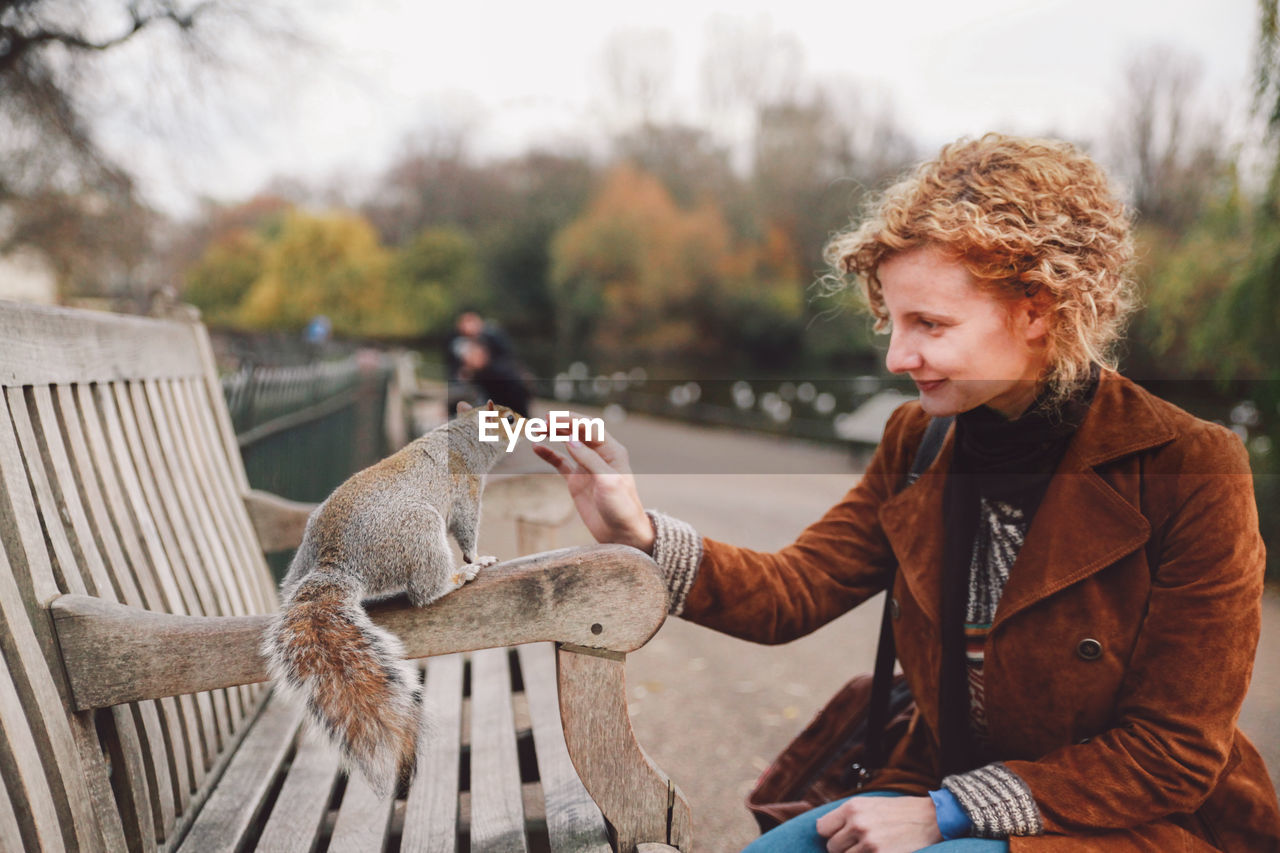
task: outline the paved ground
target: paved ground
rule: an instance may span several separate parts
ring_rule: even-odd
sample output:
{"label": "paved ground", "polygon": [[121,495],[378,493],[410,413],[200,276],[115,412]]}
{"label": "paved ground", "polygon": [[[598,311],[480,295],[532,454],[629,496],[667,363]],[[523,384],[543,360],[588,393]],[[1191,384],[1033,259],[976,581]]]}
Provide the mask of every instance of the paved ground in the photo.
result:
{"label": "paved ground", "polygon": [[[877,598],[806,638],[781,647],[756,646],[671,618],[646,647],[628,657],[629,708],[638,739],[656,762],[679,784],[692,805],[698,849],[705,851],[736,851],[756,836],[755,824],[741,802],[758,774],[847,677],[871,669],[880,610]],[[644,502],[691,522],[706,536],[769,550],[784,545],[843,495],[858,477],[850,457],[839,450],[761,436],[682,425],[636,416],[611,429],[630,447]],[[1270,591],[1264,602],[1264,624],[1253,684],[1240,723],[1261,750],[1276,781],[1280,764],[1280,630],[1280,596]],[[508,471],[538,470],[539,462],[524,446],[502,465]],[[590,536],[575,519],[563,534],[560,545],[590,543]],[[510,544],[493,533],[491,553],[511,557]]]}

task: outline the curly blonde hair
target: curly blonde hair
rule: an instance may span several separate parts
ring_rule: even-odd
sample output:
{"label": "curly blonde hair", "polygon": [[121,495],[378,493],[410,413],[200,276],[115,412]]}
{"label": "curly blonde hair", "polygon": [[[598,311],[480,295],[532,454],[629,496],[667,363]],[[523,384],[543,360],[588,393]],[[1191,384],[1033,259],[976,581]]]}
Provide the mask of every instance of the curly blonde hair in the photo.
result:
{"label": "curly blonde hair", "polygon": [[988,290],[1005,298],[1030,297],[1049,315],[1048,368],[1042,377],[1048,390],[1046,402],[1058,404],[1088,382],[1093,362],[1115,369],[1115,347],[1122,338],[1127,319],[1138,303],[1131,270],[1133,254],[1129,212],[1111,189],[1104,171],[1091,159],[1070,143],[989,133],[976,140],[961,139],[943,147],[940,153],[872,200],[866,219],[833,237],[824,252],[835,273],[827,279],[842,288],[855,275],[879,333],[890,326],[877,269],[888,257],[920,246],[935,245],[952,254]]}

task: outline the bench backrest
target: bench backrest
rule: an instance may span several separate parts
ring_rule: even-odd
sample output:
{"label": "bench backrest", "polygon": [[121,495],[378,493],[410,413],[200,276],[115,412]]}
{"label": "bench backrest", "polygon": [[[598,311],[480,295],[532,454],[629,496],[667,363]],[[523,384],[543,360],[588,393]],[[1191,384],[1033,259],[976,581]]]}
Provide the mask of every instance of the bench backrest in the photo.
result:
{"label": "bench backrest", "polygon": [[197,322],[157,320],[0,302],[0,625],[6,669],[0,679],[0,839],[19,839],[27,849],[165,849],[180,832],[258,708],[265,687],[257,685],[72,713],[47,605],[60,594],[81,593],[155,611],[205,615],[267,613],[276,607],[275,589],[242,501],[247,484],[204,328]]}

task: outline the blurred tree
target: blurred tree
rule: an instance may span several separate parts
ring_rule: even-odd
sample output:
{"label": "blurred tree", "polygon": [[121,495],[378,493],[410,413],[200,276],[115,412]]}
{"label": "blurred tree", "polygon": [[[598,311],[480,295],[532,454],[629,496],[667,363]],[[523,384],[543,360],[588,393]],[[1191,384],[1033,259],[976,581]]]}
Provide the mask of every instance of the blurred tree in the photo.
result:
{"label": "blurred tree", "polygon": [[[104,72],[105,62],[143,42],[155,49],[148,56],[166,55],[183,68],[162,78],[169,82],[188,69],[217,67],[222,46],[246,35],[270,32],[273,47],[295,40],[297,22],[276,15],[275,3],[244,0],[120,0],[92,3],[81,0],[0,0],[0,203],[0,253],[24,246],[38,249],[58,272],[65,295],[119,296],[147,275],[148,241],[156,216],[145,208],[130,171],[102,147],[97,127],[109,110],[133,101],[117,87],[121,75]],[[148,90],[146,105],[150,110],[160,98]],[[108,91],[117,97],[108,109]]]}
{"label": "blurred tree", "polygon": [[1212,117],[1197,98],[1202,72],[1196,56],[1168,46],[1152,46],[1134,56],[1127,65],[1111,130],[1111,145],[1118,172],[1129,180],[1132,200],[1143,223],[1181,233],[1192,224],[1224,177],[1229,159],[1223,145],[1222,123]]}
{"label": "blurred tree", "polygon": [[550,281],[550,247],[554,235],[580,213],[590,195],[595,171],[585,154],[532,152],[496,165],[508,202],[501,217],[487,224],[477,235],[480,256],[483,260],[489,311],[518,344],[521,356],[534,371],[547,376],[554,372],[554,331],[556,327],[556,309]]}
{"label": "blurred tree", "polygon": [[474,241],[461,229],[446,226],[424,230],[396,252],[392,265],[390,302],[405,312],[403,334],[443,336],[451,331],[455,315],[466,308],[488,311],[490,306],[482,287],[482,275]]}
{"label": "blurred tree", "polygon": [[261,273],[241,302],[238,321],[249,329],[300,331],[316,315],[328,315],[335,334],[351,337],[412,335],[419,331],[407,306],[395,298],[390,281],[390,253],[381,245],[372,226],[357,215],[345,213],[318,215],[293,210],[285,217],[279,235],[265,246]]}
{"label": "blurred tree", "polygon": [[614,148],[617,159],[634,163],[638,168],[658,178],[681,206],[691,206],[702,200],[713,199],[722,204],[733,203],[741,193],[737,177],[733,174],[728,150],[717,143],[707,130],[692,125],[645,123],[629,129],[615,138]]}
{"label": "blurred tree", "polygon": [[170,281],[186,281],[188,273],[206,254],[215,245],[237,240],[242,232],[252,233],[258,238],[269,240],[278,235],[287,214],[294,207],[291,202],[277,195],[259,194],[246,201],[228,204],[205,199],[202,203],[199,213],[186,222],[173,224],[165,235],[164,243],[159,252],[159,262],[162,266],[162,279]]}
{"label": "blurred tree", "polygon": [[697,330],[689,304],[702,291],[715,288],[729,249],[730,233],[719,211],[707,203],[691,211],[681,210],[657,179],[627,164],[613,168],[585,212],[557,235],[552,247],[552,281],[559,308],[557,335],[561,358],[608,352],[615,362],[642,357],[666,359],[697,344]]}
{"label": "blurred tree", "polygon": [[625,29],[612,34],[606,43],[603,55],[603,80],[607,86],[605,112],[621,127],[636,124],[644,125],[653,122],[670,97],[673,44],[670,32],[662,29]]}
{"label": "blurred tree", "polygon": [[474,162],[469,149],[468,131],[463,127],[436,127],[408,139],[403,151],[386,170],[361,212],[376,226],[387,245],[400,246],[427,228],[445,225],[457,226],[472,231],[503,217],[507,196],[496,172]]}
{"label": "blurred tree", "polygon": [[237,325],[241,303],[264,272],[266,257],[266,241],[261,234],[242,228],[224,233],[208,246],[203,256],[187,269],[184,278],[183,298],[201,310],[203,320],[211,326],[224,327]]}
{"label": "blurred tree", "polygon": [[766,17],[749,20],[734,16],[718,15],[712,21],[708,31],[708,40],[701,66],[703,99],[717,121],[727,123],[731,135],[740,129],[734,125],[754,120],[764,106],[795,101],[803,78],[804,51],[794,36],[774,32]]}

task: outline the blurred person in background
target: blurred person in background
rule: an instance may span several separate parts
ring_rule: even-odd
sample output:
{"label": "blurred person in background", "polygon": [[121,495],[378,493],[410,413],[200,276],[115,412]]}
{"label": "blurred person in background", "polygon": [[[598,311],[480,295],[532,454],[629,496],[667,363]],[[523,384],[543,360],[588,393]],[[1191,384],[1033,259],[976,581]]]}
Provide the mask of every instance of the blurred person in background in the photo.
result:
{"label": "blurred person in background", "polygon": [[445,354],[449,384],[449,413],[456,412],[459,400],[478,406],[490,399],[525,416],[529,414],[530,393],[524,369],[517,359],[510,337],[496,324],[486,321],[475,311],[465,311],[457,317],[454,336],[448,341]]}

